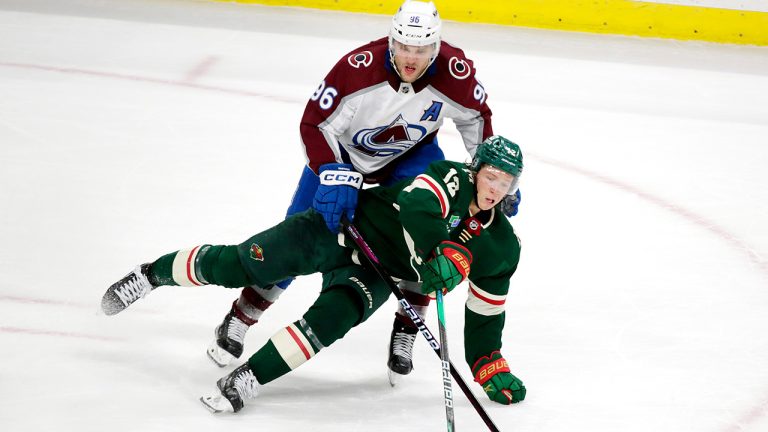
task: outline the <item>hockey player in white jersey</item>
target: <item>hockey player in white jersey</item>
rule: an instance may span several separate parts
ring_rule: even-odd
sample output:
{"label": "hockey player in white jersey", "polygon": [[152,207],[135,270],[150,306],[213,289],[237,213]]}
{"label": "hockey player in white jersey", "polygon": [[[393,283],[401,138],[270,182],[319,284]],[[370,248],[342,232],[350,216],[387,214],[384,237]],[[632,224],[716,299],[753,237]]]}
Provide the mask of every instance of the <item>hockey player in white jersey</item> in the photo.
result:
{"label": "hockey player in white jersey", "polygon": [[[392,19],[389,35],[355,49],[342,57],[325,77],[307,103],[300,125],[300,134],[307,161],[287,215],[291,215],[313,207],[322,214],[329,229],[338,233],[342,214],[354,219],[358,190],[364,182],[388,185],[401,179],[419,175],[431,161],[445,159],[437,141],[437,132],[447,117],[453,121],[461,135],[468,154],[473,155],[476,146],[494,133],[485,89],[475,76],[474,63],[459,49],[441,39],[442,22],[433,3],[406,0]],[[245,333],[277,299],[292,280],[288,280],[274,286],[245,288],[216,330],[216,339],[208,349],[208,356],[221,367],[242,355]],[[391,380],[412,370],[411,353],[417,331],[401,309],[396,315],[390,342],[389,366]],[[412,304],[423,314],[430,302],[413,283],[403,282],[401,286]],[[503,210],[509,217],[517,212],[519,193],[505,199]]]}

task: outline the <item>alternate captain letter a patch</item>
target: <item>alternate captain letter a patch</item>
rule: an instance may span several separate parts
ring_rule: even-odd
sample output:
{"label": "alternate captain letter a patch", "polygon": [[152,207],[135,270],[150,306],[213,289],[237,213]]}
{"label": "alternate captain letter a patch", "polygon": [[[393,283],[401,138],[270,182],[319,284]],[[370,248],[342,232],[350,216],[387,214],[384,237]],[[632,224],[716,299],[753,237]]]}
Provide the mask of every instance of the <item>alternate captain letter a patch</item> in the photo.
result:
{"label": "alternate captain letter a patch", "polygon": [[419,121],[425,121],[427,120],[432,121],[436,121],[438,120],[443,103],[438,101],[433,101],[431,106],[426,110],[425,110],[423,115]]}
{"label": "alternate captain letter a patch", "polygon": [[263,248],[258,245],[259,244],[253,243],[250,248],[250,258],[254,260],[260,261],[264,261]]}

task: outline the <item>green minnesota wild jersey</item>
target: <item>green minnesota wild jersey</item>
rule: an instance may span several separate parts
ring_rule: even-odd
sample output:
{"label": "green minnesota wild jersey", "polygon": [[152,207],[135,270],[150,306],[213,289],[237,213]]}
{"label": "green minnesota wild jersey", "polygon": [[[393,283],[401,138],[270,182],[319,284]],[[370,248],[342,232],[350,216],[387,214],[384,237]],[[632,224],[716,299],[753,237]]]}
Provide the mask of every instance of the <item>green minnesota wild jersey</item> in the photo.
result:
{"label": "green minnesota wild jersey", "polygon": [[504,307],[511,277],[517,268],[520,252],[520,242],[507,218],[495,208],[472,215],[469,208],[475,194],[473,174],[464,163],[440,161],[431,164],[423,174],[388,187],[377,187],[361,191],[355,218],[356,225],[383,264],[394,277],[418,282],[424,265],[440,242],[451,241],[466,246],[473,255],[469,276],[469,288],[465,311],[465,357],[470,366],[479,358],[501,348],[501,337],[505,319]]}

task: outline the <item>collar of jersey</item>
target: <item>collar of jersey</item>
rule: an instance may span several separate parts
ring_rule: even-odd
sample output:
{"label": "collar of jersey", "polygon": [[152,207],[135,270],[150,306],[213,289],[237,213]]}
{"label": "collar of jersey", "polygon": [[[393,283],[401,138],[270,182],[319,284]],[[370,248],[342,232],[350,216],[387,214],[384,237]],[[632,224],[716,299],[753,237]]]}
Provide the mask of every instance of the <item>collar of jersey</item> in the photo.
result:
{"label": "collar of jersey", "polygon": [[488,210],[480,210],[477,214],[472,214],[471,210],[468,212],[470,217],[475,217],[479,220],[482,225],[484,229],[489,227],[492,223],[495,217],[496,207],[494,207]]}

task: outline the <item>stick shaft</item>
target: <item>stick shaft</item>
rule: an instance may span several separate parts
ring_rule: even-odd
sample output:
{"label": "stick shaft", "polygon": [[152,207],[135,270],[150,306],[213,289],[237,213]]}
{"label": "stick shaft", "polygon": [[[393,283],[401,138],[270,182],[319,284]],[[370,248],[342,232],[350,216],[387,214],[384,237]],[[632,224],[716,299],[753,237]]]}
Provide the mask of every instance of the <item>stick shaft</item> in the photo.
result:
{"label": "stick shaft", "polygon": [[453,405],[453,397],[450,372],[450,361],[448,349],[445,315],[442,290],[436,290],[436,299],[438,314],[438,328],[441,348],[440,352],[440,356],[442,368],[442,373],[444,396],[446,414],[447,432],[455,432],[455,421]]}
{"label": "stick shaft", "polygon": [[[382,266],[370,247],[360,234],[356,227],[345,219],[342,223],[344,230],[363,254],[374,270],[387,284],[404,310],[439,357],[440,355],[440,345],[426,325],[386,270]],[[453,364],[449,360],[450,373],[453,378],[483,421],[491,432],[499,432],[499,430],[467,385]]]}

